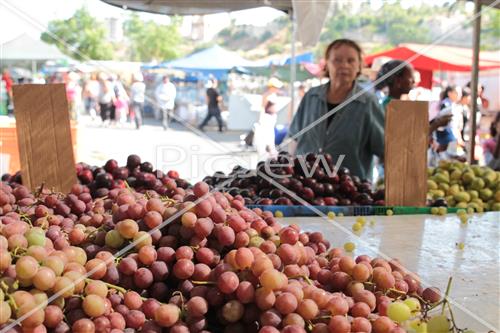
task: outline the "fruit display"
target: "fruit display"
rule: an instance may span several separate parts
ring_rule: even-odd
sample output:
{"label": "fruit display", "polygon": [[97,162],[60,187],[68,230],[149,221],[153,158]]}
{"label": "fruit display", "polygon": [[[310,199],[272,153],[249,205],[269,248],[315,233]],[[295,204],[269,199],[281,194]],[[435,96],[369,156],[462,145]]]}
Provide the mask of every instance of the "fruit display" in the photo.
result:
{"label": "fruit display", "polygon": [[[172,170],[165,173],[160,170],[155,170],[152,164],[146,161],[142,162],[140,156],[132,154],[128,156],[125,166],[120,166],[116,160],[112,159],[108,160],[102,167],[95,166],[91,166],[85,163],[77,163],[75,168],[79,183],[88,188],[88,193],[94,198],[107,196],[111,189],[130,187],[139,192],[143,193],[148,190],[154,190],[161,195],[168,195],[171,197],[184,192],[179,189],[185,189],[190,186],[189,182],[179,177],[178,171]],[[22,184],[21,173],[17,172],[15,175],[4,174],[1,180],[11,184]]]}
{"label": "fruit display", "polygon": [[[246,204],[269,205],[302,205],[296,197],[300,198],[313,205],[321,206],[384,205],[384,190],[374,191],[371,182],[350,174],[347,168],[341,167],[335,172],[333,159],[330,154],[309,154],[292,158],[285,153],[281,153],[277,158],[261,162],[257,165],[256,170],[247,170],[237,165],[228,175],[218,172],[211,176],[206,177],[204,181],[211,185],[219,187],[232,195],[241,195],[244,199]],[[271,183],[270,179],[274,180],[281,188]],[[289,192],[295,194],[290,196]]]}
{"label": "fruit display", "polygon": [[431,205],[436,206],[446,206],[472,210],[477,212],[490,211],[500,211],[500,172],[492,170],[491,168],[474,165],[468,165],[464,163],[453,161],[441,161],[438,167],[428,169],[428,200]]}
{"label": "fruit display", "polygon": [[108,332],[112,333],[125,332],[260,332],[316,332],[411,332],[426,327],[432,332],[446,332],[456,326],[443,315],[431,315],[432,309],[447,302],[436,287],[423,288],[417,275],[407,271],[397,260],[387,260],[360,255],[355,258],[345,254],[342,248],[332,247],[320,232],[302,232],[297,225],[281,226],[270,212],[246,208],[243,196],[211,191],[208,184],[201,182],[185,190],[172,183],[173,197],[163,196],[151,189],[142,193],[130,188],[112,188],[104,198],[92,199],[88,185],[75,184],[68,196],[42,188],[31,194],[23,185],[0,184],[0,328],[10,332]]}

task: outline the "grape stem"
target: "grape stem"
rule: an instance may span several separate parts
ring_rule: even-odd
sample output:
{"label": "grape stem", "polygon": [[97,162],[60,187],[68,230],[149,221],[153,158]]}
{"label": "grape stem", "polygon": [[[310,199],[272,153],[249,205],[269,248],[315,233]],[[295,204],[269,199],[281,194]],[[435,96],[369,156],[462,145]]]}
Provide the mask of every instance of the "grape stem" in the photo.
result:
{"label": "grape stem", "polygon": [[[124,294],[128,291],[126,289],[109,283],[102,281],[100,282],[102,282],[107,286],[110,288],[114,289]],[[86,280],[85,278],[85,282],[89,283],[95,280],[87,278]]]}
{"label": "grape stem", "polygon": [[196,285],[215,285],[216,283],[217,282],[209,281],[199,281],[191,280],[190,282]]}
{"label": "grape stem", "polygon": [[441,312],[441,315],[444,315],[445,310],[445,306],[448,301],[448,297],[451,290],[452,277],[450,275],[448,282],[444,298],[445,303],[444,301]]}
{"label": "grape stem", "polygon": [[9,302],[14,309],[14,311],[17,311],[18,307],[18,306],[15,301],[15,299],[11,296],[13,295],[11,295],[7,293],[8,294],[6,294],[9,300]]}

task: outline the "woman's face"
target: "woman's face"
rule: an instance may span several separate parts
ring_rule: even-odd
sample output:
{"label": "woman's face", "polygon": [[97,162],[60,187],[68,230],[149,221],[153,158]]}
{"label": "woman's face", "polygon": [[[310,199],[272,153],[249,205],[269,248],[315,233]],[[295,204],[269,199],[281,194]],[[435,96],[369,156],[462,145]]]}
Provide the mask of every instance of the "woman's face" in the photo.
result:
{"label": "woman's face", "polygon": [[457,90],[458,89],[454,89],[448,92],[448,98],[453,102],[457,102],[459,99],[459,94]]}
{"label": "woman's face", "polygon": [[405,67],[405,69],[402,75],[403,76],[398,77],[397,85],[398,83],[402,94],[408,94],[413,87],[414,87],[415,81],[413,70],[413,69],[409,67]]}
{"label": "woman's face", "polygon": [[361,66],[359,56],[356,50],[350,46],[344,45],[343,45],[331,50],[326,61],[328,71],[330,80],[348,85],[351,85],[356,78],[361,69]]}

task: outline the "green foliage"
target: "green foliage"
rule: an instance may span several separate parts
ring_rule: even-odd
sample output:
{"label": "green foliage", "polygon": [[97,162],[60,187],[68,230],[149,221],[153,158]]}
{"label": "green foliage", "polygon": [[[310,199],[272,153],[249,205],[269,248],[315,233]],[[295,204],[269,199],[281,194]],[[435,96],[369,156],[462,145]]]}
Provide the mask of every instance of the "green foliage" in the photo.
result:
{"label": "green foliage", "polygon": [[282,43],[276,42],[268,45],[268,51],[269,55],[274,54],[283,53],[284,51],[284,46]]}
{"label": "green foliage", "polygon": [[263,42],[267,40],[273,36],[273,33],[271,31],[267,30],[260,36],[260,39],[259,37],[260,42]]}
{"label": "green foliage", "polygon": [[404,42],[409,43],[426,43],[430,42],[430,31],[426,24],[427,21],[432,18],[430,7],[426,6],[412,7],[408,9],[402,9],[399,3],[385,3],[382,8],[376,11],[371,10],[368,4],[365,4],[363,9],[354,16],[347,8],[338,10],[325,24],[325,28],[320,37],[321,42],[326,43],[335,39],[345,37],[350,33],[360,31],[364,41],[370,40],[376,35],[385,36],[390,47]]}
{"label": "green foliage", "polygon": [[71,18],[63,20],[54,20],[49,22],[47,31],[42,33],[41,39],[48,43],[54,44],[64,53],[76,59],[81,60],[93,59],[96,60],[111,59],[113,55],[113,46],[105,40],[106,32],[105,26],[91,16],[87,8],[83,7],[75,12]]}
{"label": "green foliage", "polygon": [[170,25],[159,25],[152,21],[142,21],[136,13],[132,13],[128,19],[124,24],[125,35],[131,40],[131,52],[130,56],[131,60],[140,61],[150,61],[154,60],[161,61],[175,59],[178,55],[178,47],[181,41],[180,33],[178,32],[179,20],[175,17]]}
{"label": "green foliage", "polygon": [[481,17],[482,22],[481,33],[481,49],[488,50],[498,50],[500,47],[500,10],[496,9],[484,9],[483,13]]}

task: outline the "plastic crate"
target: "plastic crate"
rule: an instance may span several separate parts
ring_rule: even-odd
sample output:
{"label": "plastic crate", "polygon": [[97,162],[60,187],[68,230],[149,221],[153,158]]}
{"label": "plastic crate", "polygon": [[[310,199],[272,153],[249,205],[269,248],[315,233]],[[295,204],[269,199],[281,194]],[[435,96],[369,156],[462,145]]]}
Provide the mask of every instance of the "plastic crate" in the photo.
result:
{"label": "plastic crate", "polygon": [[[358,216],[381,215],[387,215],[387,210],[392,210],[394,215],[412,215],[431,214],[431,207],[416,207],[394,206],[305,206],[297,205],[293,206],[271,205],[249,205],[248,208],[259,208],[263,210],[270,211],[274,214],[276,211],[280,211],[284,217],[319,216],[318,211],[326,215],[330,212],[334,212],[337,216],[340,212],[345,216]],[[456,213],[459,208],[447,208],[447,213]]]}

